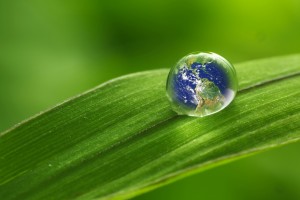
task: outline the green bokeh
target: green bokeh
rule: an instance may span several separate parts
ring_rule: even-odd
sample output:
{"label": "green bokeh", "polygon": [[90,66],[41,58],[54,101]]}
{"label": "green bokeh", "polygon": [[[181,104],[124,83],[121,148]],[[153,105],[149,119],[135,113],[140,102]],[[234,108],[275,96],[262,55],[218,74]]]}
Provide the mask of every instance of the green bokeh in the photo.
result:
{"label": "green bokeh", "polygon": [[[28,0],[1,0],[0,8],[0,132],[19,122],[68,98],[84,91],[114,77],[133,72],[158,68],[169,68],[175,64],[177,60],[188,53],[196,51],[212,51],[218,53],[234,63],[252,59],[300,52],[300,0],[275,1],[271,0],[258,0],[246,1],[232,0],[228,1],[214,0],[200,1],[194,0],[176,1],[164,0],[140,1],[136,0],[120,1],[104,1]],[[300,149],[299,143],[226,165],[185,179],[139,197],[136,199],[275,199],[300,199],[300,160],[296,157]]]}

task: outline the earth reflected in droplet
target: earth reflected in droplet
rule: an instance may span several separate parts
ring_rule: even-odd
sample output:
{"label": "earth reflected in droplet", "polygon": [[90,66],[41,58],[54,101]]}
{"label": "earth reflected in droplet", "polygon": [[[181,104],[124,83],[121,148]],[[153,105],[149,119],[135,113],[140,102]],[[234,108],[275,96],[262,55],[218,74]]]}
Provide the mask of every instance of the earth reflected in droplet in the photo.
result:
{"label": "earth reflected in droplet", "polygon": [[167,82],[167,95],[171,103],[173,110],[182,115],[185,115],[201,117],[215,113],[222,110],[231,103],[236,94],[238,88],[238,84],[235,70],[232,64],[231,64],[224,58],[214,53],[201,53],[191,54],[184,57],[170,70]]}

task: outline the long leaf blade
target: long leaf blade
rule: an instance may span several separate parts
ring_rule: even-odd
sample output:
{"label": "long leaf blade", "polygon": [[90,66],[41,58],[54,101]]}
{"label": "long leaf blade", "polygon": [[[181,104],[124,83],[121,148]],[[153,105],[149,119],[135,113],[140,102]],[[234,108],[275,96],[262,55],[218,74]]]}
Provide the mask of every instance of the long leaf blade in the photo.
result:
{"label": "long leaf blade", "polygon": [[300,114],[299,98],[300,94],[300,55],[287,56],[253,61],[236,65],[237,72],[240,84],[240,91],[234,103],[220,113],[204,118],[194,118],[176,115],[171,109],[165,95],[165,82],[168,70],[159,70],[139,73],[119,78],[68,101],[1,134],[0,141],[0,199],[67,199],[118,198],[130,197],[142,192],[191,173],[256,152],[294,141],[300,138],[299,124]]}

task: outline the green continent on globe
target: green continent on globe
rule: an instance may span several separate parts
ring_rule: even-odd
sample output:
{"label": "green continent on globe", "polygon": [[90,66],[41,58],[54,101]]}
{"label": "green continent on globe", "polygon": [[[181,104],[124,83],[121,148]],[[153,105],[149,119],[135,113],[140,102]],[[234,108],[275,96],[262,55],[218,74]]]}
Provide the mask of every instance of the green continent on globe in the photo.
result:
{"label": "green continent on globe", "polygon": [[197,98],[199,103],[198,104],[196,110],[197,113],[206,113],[206,111],[210,111],[215,110],[221,108],[224,103],[225,98],[222,94],[217,86],[211,81],[205,78],[201,79],[200,80],[195,89]]}

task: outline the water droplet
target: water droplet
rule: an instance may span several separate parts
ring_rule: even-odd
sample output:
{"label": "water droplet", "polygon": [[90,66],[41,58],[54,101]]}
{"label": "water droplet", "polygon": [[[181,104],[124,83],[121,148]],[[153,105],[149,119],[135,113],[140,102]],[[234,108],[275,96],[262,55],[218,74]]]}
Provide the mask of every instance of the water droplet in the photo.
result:
{"label": "water droplet", "polygon": [[235,96],[238,88],[238,84],[235,70],[232,64],[231,64],[224,58],[214,53],[201,53],[191,54],[184,57],[170,70],[167,82],[167,95],[171,103],[173,110],[182,115],[185,115],[201,117],[215,113],[220,111],[226,107],[231,103]]}

